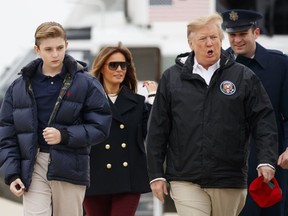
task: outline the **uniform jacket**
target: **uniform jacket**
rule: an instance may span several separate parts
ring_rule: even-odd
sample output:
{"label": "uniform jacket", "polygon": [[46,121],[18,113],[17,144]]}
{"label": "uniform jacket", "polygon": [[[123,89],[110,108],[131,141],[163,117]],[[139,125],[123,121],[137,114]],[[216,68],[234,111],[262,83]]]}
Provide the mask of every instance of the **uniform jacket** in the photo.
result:
{"label": "uniform jacket", "polygon": [[[202,76],[193,73],[194,53],[184,54],[177,57],[176,64],[165,71],[160,80],[150,116],[147,140],[147,151],[148,169],[150,180],[161,177],[165,177],[169,181],[173,180],[188,181],[198,184],[202,187],[213,188],[247,188],[247,165],[249,140],[251,132],[257,141],[258,159],[259,163],[269,163],[275,165],[277,157],[277,128],[273,109],[268,96],[257,76],[248,68],[234,61],[233,57],[222,49],[220,61],[220,67],[214,74],[208,87]],[[163,165],[166,158],[165,167]]]}
{"label": "uniform jacket", "polygon": [[[236,61],[241,63],[245,65],[251,69],[260,79],[263,85],[269,96],[275,112],[278,127],[279,135],[279,153],[282,153],[288,146],[288,56],[279,51],[266,49],[262,46],[256,42],[256,50],[253,60],[242,56],[237,57]],[[229,50],[231,53],[231,48]],[[284,141],[285,136],[286,140]]]}
{"label": "uniform jacket", "polygon": [[[252,69],[254,73],[258,76],[269,96],[274,109],[278,128],[279,142],[278,152],[279,156],[288,146],[288,56],[279,51],[266,49],[256,42],[256,51],[253,59],[242,56],[237,56],[236,61],[241,63]],[[253,138],[250,147],[249,167],[248,178],[248,185],[258,176],[257,170],[254,167],[258,165],[255,157],[256,150]],[[276,171],[275,176],[284,195],[287,190],[287,171],[276,165]],[[285,204],[285,198],[280,203],[267,209],[272,215],[285,215],[281,213],[287,204]],[[259,207],[253,202],[253,199],[248,199],[242,215],[248,215],[244,212],[249,212],[255,208],[255,212]],[[230,48],[227,50],[232,53],[232,49]],[[266,212],[266,208],[262,210]],[[260,210],[257,210],[260,213]]]}
{"label": "uniform jacket", "polygon": [[[102,87],[99,81],[87,73],[87,68],[84,63],[78,62],[70,56],[66,55],[64,61],[64,66],[72,79],[72,83],[61,100],[60,105],[53,122],[50,126],[58,129],[63,132],[61,144],[55,145],[51,145],[50,152],[50,161],[47,174],[47,179],[64,181],[76,184],[89,186],[89,160],[90,146],[101,142],[108,137],[111,121],[111,113],[108,101],[105,95]],[[20,177],[28,191],[30,184],[37,152],[37,127],[38,129],[36,103],[31,85],[31,79],[36,71],[38,66],[43,61],[40,59],[36,59],[22,69],[21,72],[22,76],[17,79],[11,84],[6,93],[0,112],[0,165],[5,164],[6,168],[5,175],[5,180],[6,184],[10,184],[12,178]]]}
{"label": "uniform jacket", "polygon": [[114,104],[109,100],[113,118],[109,138],[100,144],[92,147],[90,156],[91,162],[91,185],[87,191],[87,195],[98,195],[124,193],[140,193],[149,192],[150,190],[147,168],[146,153],[144,143],[147,131],[147,122],[149,113],[145,102],[145,97],[134,93],[125,86],[123,86]]}

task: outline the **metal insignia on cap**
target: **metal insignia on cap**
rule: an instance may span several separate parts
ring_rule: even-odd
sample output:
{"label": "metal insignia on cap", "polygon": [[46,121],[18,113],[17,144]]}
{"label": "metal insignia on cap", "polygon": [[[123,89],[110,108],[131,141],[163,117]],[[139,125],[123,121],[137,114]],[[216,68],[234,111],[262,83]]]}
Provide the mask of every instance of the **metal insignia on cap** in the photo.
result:
{"label": "metal insignia on cap", "polygon": [[238,20],[238,13],[233,11],[229,13],[229,16],[230,20],[234,21]]}

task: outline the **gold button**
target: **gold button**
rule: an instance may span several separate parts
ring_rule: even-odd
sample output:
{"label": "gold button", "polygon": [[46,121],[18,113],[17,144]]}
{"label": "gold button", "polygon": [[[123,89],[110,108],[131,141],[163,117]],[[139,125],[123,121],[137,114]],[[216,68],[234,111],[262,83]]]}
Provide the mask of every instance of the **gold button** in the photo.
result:
{"label": "gold button", "polygon": [[109,150],[110,149],[110,145],[108,144],[106,144],[105,147],[105,149]]}
{"label": "gold button", "polygon": [[112,167],[112,165],[110,164],[108,164],[106,165],[107,169],[111,169]]}
{"label": "gold button", "polygon": [[123,166],[126,167],[128,166],[128,162],[123,162]]}
{"label": "gold button", "polygon": [[122,143],[121,146],[122,148],[126,148],[126,143]]}
{"label": "gold button", "polygon": [[124,127],[124,124],[120,124],[120,129],[124,129],[125,125]]}

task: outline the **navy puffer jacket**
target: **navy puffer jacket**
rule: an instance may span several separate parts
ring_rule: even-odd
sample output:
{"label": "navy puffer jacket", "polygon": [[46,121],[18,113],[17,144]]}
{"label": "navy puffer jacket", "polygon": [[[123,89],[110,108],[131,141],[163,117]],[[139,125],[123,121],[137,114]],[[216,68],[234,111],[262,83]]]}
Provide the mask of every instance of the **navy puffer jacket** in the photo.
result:
{"label": "navy puffer jacket", "polygon": [[[102,142],[108,137],[112,118],[109,104],[99,81],[87,72],[87,68],[85,63],[76,61],[71,56],[65,55],[64,63],[67,73],[72,77],[72,83],[61,100],[60,105],[53,122],[50,126],[61,130],[62,139],[61,143],[57,145],[51,145],[50,152],[50,161],[47,174],[48,180],[57,180],[64,181],[76,184],[89,186],[90,182],[89,154],[91,146]],[[32,175],[37,152],[37,143],[38,139],[37,130],[38,126],[37,119],[37,111],[36,104],[31,86],[31,79],[42,60],[36,59],[22,69],[21,72],[22,76],[15,80],[8,89],[1,107],[0,116],[0,166],[4,164],[6,168],[5,177],[5,183],[8,184],[16,177],[20,177],[28,191]]]}

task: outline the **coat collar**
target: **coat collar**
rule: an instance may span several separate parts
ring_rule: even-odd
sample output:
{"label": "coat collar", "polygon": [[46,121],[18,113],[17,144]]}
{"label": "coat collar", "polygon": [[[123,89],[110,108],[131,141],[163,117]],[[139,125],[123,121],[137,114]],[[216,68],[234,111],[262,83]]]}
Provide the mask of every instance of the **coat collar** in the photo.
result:
{"label": "coat collar", "polygon": [[123,122],[123,120],[122,115],[123,115],[128,112],[132,109],[137,105],[137,95],[125,86],[124,85],[119,93],[114,105],[110,99],[109,100],[110,105],[113,119]]}
{"label": "coat collar", "polygon": [[258,43],[256,41],[256,49],[255,56],[254,58],[257,62],[262,68],[266,68],[270,61],[269,62],[269,57],[268,52],[265,48]]}
{"label": "coat collar", "polygon": [[[248,66],[251,61],[254,61],[258,63],[262,68],[266,68],[270,61],[269,62],[269,57],[268,52],[265,48],[258,43],[256,41],[256,49],[255,54],[253,59],[248,58],[243,56],[238,56],[237,58],[237,62],[244,64],[244,65]],[[231,53],[233,54],[233,51],[230,46],[227,50]]]}

